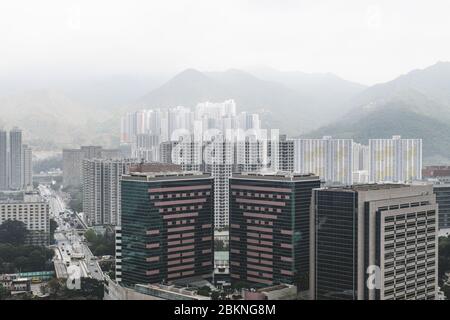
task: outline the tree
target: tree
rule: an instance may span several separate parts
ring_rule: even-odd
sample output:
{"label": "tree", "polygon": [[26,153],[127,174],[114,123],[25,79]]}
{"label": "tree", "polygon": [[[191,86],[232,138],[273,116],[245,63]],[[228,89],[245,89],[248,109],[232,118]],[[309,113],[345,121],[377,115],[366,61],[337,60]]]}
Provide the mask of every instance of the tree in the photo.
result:
{"label": "tree", "polygon": [[9,290],[8,290],[0,284],[0,300],[3,300],[10,296],[10,294]]}
{"label": "tree", "polygon": [[98,245],[95,249],[94,252],[93,252],[95,256],[101,256],[106,255],[107,252],[108,254],[108,247],[106,245],[102,244]]}
{"label": "tree", "polygon": [[233,289],[237,291],[241,291],[242,289],[250,287],[246,283],[242,281],[237,281],[239,282],[234,283],[232,286]]}
{"label": "tree", "polygon": [[25,224],[23,222],[15,220],[7,220],[0,225],[0,243],[8,243],[14,245],[24,245],[28,231]]}
{"label": "tree", "polygon": [[209,297],[210,295],[211,290],[208,286],[204,286],[202,287],[197,290],[197,294],[203,296]]}
{"label": "tree", "polygon": [[83,278],[81,285],[82,296],[101,300],[104,296],[104,286],[103,282],[95,279],[89,278]]}
{"label": "tree", "polygon": [[49,293],[49,290],[46,284],[42,284],[40,287],[40,291],[42,295],[45,295]]}
{"label": "tree", "polygon": [[55,278],[52,278],[47,284],[48,289],[50,294],[52,295],[56,295],[61,291],[63,287],[59,280]]}
{"label": "tree", "polygon": [[220,296],[220,293],[217,291],[213,291],[211,294],[211,300],[219,300]]}
{"label": "tree", "polygon": [[91,229],[90,229],[86,231],[84,235],[86,239],[89,243],[95,243],[97,239],[96,233]]}

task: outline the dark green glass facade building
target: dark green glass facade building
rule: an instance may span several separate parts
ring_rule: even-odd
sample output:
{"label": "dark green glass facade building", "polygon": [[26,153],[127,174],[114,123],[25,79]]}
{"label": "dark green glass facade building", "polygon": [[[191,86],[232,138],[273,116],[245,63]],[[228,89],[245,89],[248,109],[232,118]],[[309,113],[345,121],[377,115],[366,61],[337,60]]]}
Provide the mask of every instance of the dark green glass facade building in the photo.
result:
{"label": "dark green glass facade building", "polygon": [[308,284],[309,260],[309,216],[312,190],[321,186],[319,177],[312,175],[298,175],[289,173],[263,174],[235,174],[230,180],[230,276],[232,282],[244,282],[255,287],[261,287],[282,284],[300,285],[305,290]]}
{"label": "dark green glass facade building", "polygon": [[189,278],[208,278],[212,276],[214,255],[213,248],[213,178],[208,175],[199,173],[184,173],[158,174],[135,173],[123,177],[121,182],[122,212],[121,241],[121,267],[122,271],[121,280],[124,285],[156,283],[169,283],[177,280]]}

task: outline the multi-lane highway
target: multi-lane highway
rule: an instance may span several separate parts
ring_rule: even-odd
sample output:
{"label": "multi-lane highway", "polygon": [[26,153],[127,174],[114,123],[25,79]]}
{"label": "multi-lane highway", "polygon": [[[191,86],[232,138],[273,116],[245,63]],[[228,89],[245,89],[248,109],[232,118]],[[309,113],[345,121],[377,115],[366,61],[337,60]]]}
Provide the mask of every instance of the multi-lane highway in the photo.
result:
{"label": "multi-lane highway", "polygon": [[58,226],[55,232],[55,237],[56,245],[54,246],[55,254],[54,262],[56,273],[59,278],[67,278],[67,267],[74,265],[79,267],[81,277],[87,277],[99,280],[103,280],[103,274],[95,257],[84,240],[83,236],[79,235],[75,228],[78,217],[72,218],[72,211],[66,208],[66,205],[60,194],[43,185],[39,185],[39,189],[42,195],[49,201],[50,205],[51,217],[57,222]]}

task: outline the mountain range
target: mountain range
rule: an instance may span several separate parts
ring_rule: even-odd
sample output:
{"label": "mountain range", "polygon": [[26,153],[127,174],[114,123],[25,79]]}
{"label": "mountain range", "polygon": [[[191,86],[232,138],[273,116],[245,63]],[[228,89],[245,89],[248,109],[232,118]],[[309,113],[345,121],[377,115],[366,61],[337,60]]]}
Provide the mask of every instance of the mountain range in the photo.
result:
{"label": "mountain range", "polygon": [[434,65],[424,69],[412,71],[386,83],[375,85],[364,90],[351,99],[349,103],[351,110],[332,123],[311,132],[302,136],[309,137],[319,137],[325,135],[331,135],[338,138],[352,138],[365,144],[369,138],[387,138],[393,135],[400,135],[405,138],[423,138],[423,152],[425,163],[446,163],[450,158],[450,62],[440,62]]}
{"label": "mountain range", "polygon": [[[342,110],[346,110],[346,102],[353,96],[363,90],[364,86],[349,82],[332,75],[327,75],[283,72],[270,69],[261,69],[251,72],[233,69],[222,72],[202,72],[191,69],[182,72],[163,85],[144,96],[131,106],[131,110],[144,107],[149,108],[166,107],[179,105],[194,107],[197,103],[205,101],[223,101],[231,98],[235,100],[239,111],[257,112],[261,115],[264,125],[275,128],[282,128],[286,134],[293,135],[308,132],[335,119]],[[260,73],[264,74],[260,78]]]}
{"label": "mountain range", "polygon": [[370,138],[387,137],[398,135],[409,138],[423,138],[425,163],[448,163],[450,156],[450,62],[441,62],[424,69],[414,70],[391,81],[369,87],[343,79],[328,73],[306,73],[294,71],[283,71],[262,67],[243,70],[232,69],[221,72],[203,72],[192,69],[185,70],[166,81],[161,77],[137,77],[125,76],[95,80],[69,89],[60,87],[50,90],[38,90],[0,97],[0,124],[15,125],[23,128],[30,144],[43,148],[56,148],[91,143],[113,146],[118,144],[119,119],[124,112],[147,108],[163,108],[181,105],[193,108],[197,103],[207,101],[218,102],[234,98],[239,110],[260,113],[264,126],[279,129],[290,136],[317,137],[328,135],[336,137],[351,138],[364,143]]}

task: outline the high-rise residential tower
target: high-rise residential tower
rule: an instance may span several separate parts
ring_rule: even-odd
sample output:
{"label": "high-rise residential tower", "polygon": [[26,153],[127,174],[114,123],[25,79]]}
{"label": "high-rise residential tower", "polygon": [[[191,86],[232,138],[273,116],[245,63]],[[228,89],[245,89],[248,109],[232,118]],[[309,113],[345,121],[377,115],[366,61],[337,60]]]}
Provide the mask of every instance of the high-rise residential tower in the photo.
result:
{"label": "high-rise residential tower", "polygon": [[0,129],[0,190],[5,190],[9,189],[9,182],[8,161],[8,138],[7,132]]}
{"label": "high-rise residential tower", "polygon": [[120,150],[112,149],[104,149],[99,146],[83,146],[79,149],[63,149],[63,182],[64,186],[80,186],[82,182],[82,161],[85,159],[118,159],[122,156]]}
{"label": "high-rise residential tower", "polygon": [[32,157],[32,149],[27,145],[23,145],[22,157],[22,161],[23,179],[22,184],[24,188],[28,188],[33,186],[33,178]]}
{"label": "high-rise residential tower", "polygon": [[396,182],[405,183],[417,180],[421,180],[422,176],[422,139],[403,139],[399,136],[393,136],[392,139],[373,139],[369,140],[369,151],[370,155],[369,168],[369,180],[374,183],[381,182]]}
{"label": "high-rise residential tower", "polygon": [[129,160],[115,160],[93,159],[85,159],[83,162],[83,211],[87,217],[90,225],[120,225],[120,196],[121,198],[120,182],[121,176],[129,173],[129,167],[138,163],[137,161]]}
{"label": "high-rise residential tower", "polygon": [[23,164],[22,159],[23,155],[22,150],[22,132],[19,128],[15,128],[10,131],[9,137],[10,135],[9,154],[9,169],[10,175],[9,179],[10,183],[9,182],[10,189],[16,190],[20,190],[24,184],[22,184],[23,178]]}
{"label": "high-rise residential tower", "polygon": [[349,139],[334,139],[327,136],[320,139],[294,139],[294,171],[301,173],[313,173],[321,177],[326,184],[332,185],[336,184],[341,185],[351,185],[353,180],[353,140]]}

